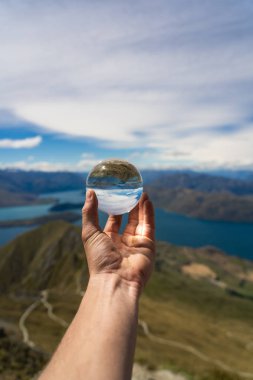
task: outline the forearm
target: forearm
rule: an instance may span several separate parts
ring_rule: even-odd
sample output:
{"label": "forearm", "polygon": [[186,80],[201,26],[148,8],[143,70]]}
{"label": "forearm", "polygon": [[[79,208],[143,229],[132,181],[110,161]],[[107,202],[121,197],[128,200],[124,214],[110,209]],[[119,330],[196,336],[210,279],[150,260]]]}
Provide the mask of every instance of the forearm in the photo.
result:
{"label": "forearm", "polygon": [[90,279],[87,290],[76,315],[51,361],[49,365],[43,373],[40,380],[59,379],[77,380],[81,379],[92,380],[129,380],[131,376],[132,365],[134,353],[138,316],[138,289],[134,286],[120,280],[118,276],[114,274],[99,274]]}

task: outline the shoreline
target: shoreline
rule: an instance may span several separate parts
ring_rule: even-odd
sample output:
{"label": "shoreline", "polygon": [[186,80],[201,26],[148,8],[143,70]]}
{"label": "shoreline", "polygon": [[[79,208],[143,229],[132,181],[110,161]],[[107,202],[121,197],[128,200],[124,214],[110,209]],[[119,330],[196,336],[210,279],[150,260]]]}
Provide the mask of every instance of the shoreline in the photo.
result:
{"label": "shoreline", "polygon": [[0,221],[0,228],[20,227],[23,226],[34,226],[43,224],[51,221],[58,220],[63,220],[69,222],[74,222],[80,219],[81,219],[81,215],[78,214],[73,212],[63,212],[61,213],[56,213],[49,215],[38,217],[27,219],[16,220],[4,221]]}

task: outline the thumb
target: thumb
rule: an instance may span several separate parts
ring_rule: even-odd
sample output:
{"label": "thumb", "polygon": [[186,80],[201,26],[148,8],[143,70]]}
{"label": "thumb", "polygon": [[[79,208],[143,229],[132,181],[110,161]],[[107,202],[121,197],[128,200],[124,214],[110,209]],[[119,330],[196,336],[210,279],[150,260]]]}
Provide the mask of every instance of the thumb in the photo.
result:
{"label": "thumb", "polygon": [[83,243],[86,243],[89,238],[98,232],[102,231],[101,230],[99,226],[98,219],[98,201],[95,192],[92,190],[88,190],[86,194],[86,198],[84,206],[82,210],[82,237]]}

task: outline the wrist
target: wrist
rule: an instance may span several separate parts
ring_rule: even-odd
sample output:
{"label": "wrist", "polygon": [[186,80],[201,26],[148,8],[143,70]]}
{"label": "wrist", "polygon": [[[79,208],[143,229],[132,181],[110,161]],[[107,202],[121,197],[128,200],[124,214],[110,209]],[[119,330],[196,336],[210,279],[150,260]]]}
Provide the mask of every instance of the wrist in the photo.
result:
{"label": "wrist", "polygon": [[98,274],[94,274],[90,275],[89,282],[88,281],[87,291],[94,291],[99,296],[100,294],[104,296],[109,295],[121,294],[125,300],[130,300],[134,302],[137,302],[139,298],[141,292],[141,288],[138,283],[126,280],[121,277],[116,273],[100,273]]}

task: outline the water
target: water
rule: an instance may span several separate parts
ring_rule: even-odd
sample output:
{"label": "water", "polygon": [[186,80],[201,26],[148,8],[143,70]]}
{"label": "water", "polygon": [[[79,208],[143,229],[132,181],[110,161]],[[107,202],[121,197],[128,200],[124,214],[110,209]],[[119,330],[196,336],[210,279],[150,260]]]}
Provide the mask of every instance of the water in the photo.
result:
{"label": "water", "polygon": [[[57,199],[60,203],[79,203],[84,202],[85,198],[85,190],[81,191],[75,190],[69,190],[71,191],[52,192],[45,193],[41,195],[40,194],[40,198],[53,198]],[[51,208],[51,203],[50,206]]]}
{"label": "water", "polygon": [[33,218],[41,216],[48,214],[49,210],[49,208],[53,205],[51,204],[42,204],[44,205],[23,206],[8,207],[0,208],[0,221],[20,220]]}
{"label": "water", "polygon": [[183,245],[197,248],[203,246],[210,245],[218,248],[229,254],[253,260],[253,224],[228,222],[206,221],[180,215],[174,213],[170,213],[160,209],[156,209],[156,225],[157,223],[156,236],[157,240],[163,240],[178,245]]}
{"label": "water", "polygon": [[[51,202],[51,203],[39,205],[22,206],[6,207],[0,208],[0,221],[7,221],[14,220],[29,219],[46,215],[50,214],[50,208],[56,202]],[[56,199],[60,203],[72,202],[73,203],[80,203],[84,202],[85,198],[85,193],[80,191],[74,190],[76,191],[70,190],[72,191],[56,192],[45,193],[41,195],[40,194],[40,198],[52,198]]]}
{"label": "water", "polygon": [[[27,219],[44,216],[50,214],[50,208],[55,202],[47,204],[38,205],[7,207],[0,208],[0,221],[22,220]],[[85,191],[72,190],[70,191],[45,193],[39,196],[42,198],[52,198],[56,199],[60,203],[71,202],[76,203],[80,203],[84,202],[85,198]],[[0,228],[0,246],[5,244],[12,240],[19,235],[28,231],[36,227],[33,226],[20,226],[18,227]],[[78,212],[76,209],[68,210],[69,211]],[[81,209],[80,211],[80,219],[81,217]]]}
{"label": "water", "polygon": [[102,161],[94,167],[88,175],[86,182],[87,189],[91,189],[95,191],[98,199],[98,209],[108,214],[117,215],[124,214],[132,210],[137,204],[143,192],[143,183],[141,175],[135,166],[124,160],[112,159]]}
{"label": "water", "polygon": [[[174,244],[187,246],[198,247],[209,245],[215,246],[230,254],[246,258],[253,259],[253,224],[239,223],[222,222],[204,221],[180,215],[174,213],[170,213],[160,209],[156,209],[156,236],[157,240],[162,240],[170,242]],[[53,204],[45,205],[0,208],[0,220],[6,220],[17,219],[18,214],[21,219],[29,218],[33,215],[41,216],[50,213],[49,209]],[[9,228],[0,229],[0,246],[13,239],[19,234],[32,229],[33,227],[13,227]],[[63,192],[57,193],[57,197],[60,202],[72,201],[74,203],[84,202],[84,194],[79,191]],[[99,218],[101,226],[104,226],[107,216],[101,212]],[[74,224],[81,225],[81,211],[75,210],[80,216],[80,220]],[[46,197],[56,197],[56,193],[47,193]]]}
{"label": "water", "polygon": [[108,214],[116,215],[120,215],[128,212],[134,208],[138,202],[140,198],[143,191],[142,187],[135,189],[104,189],[92,188],[96,193],[98,200],[99,209],[104,212]]}

